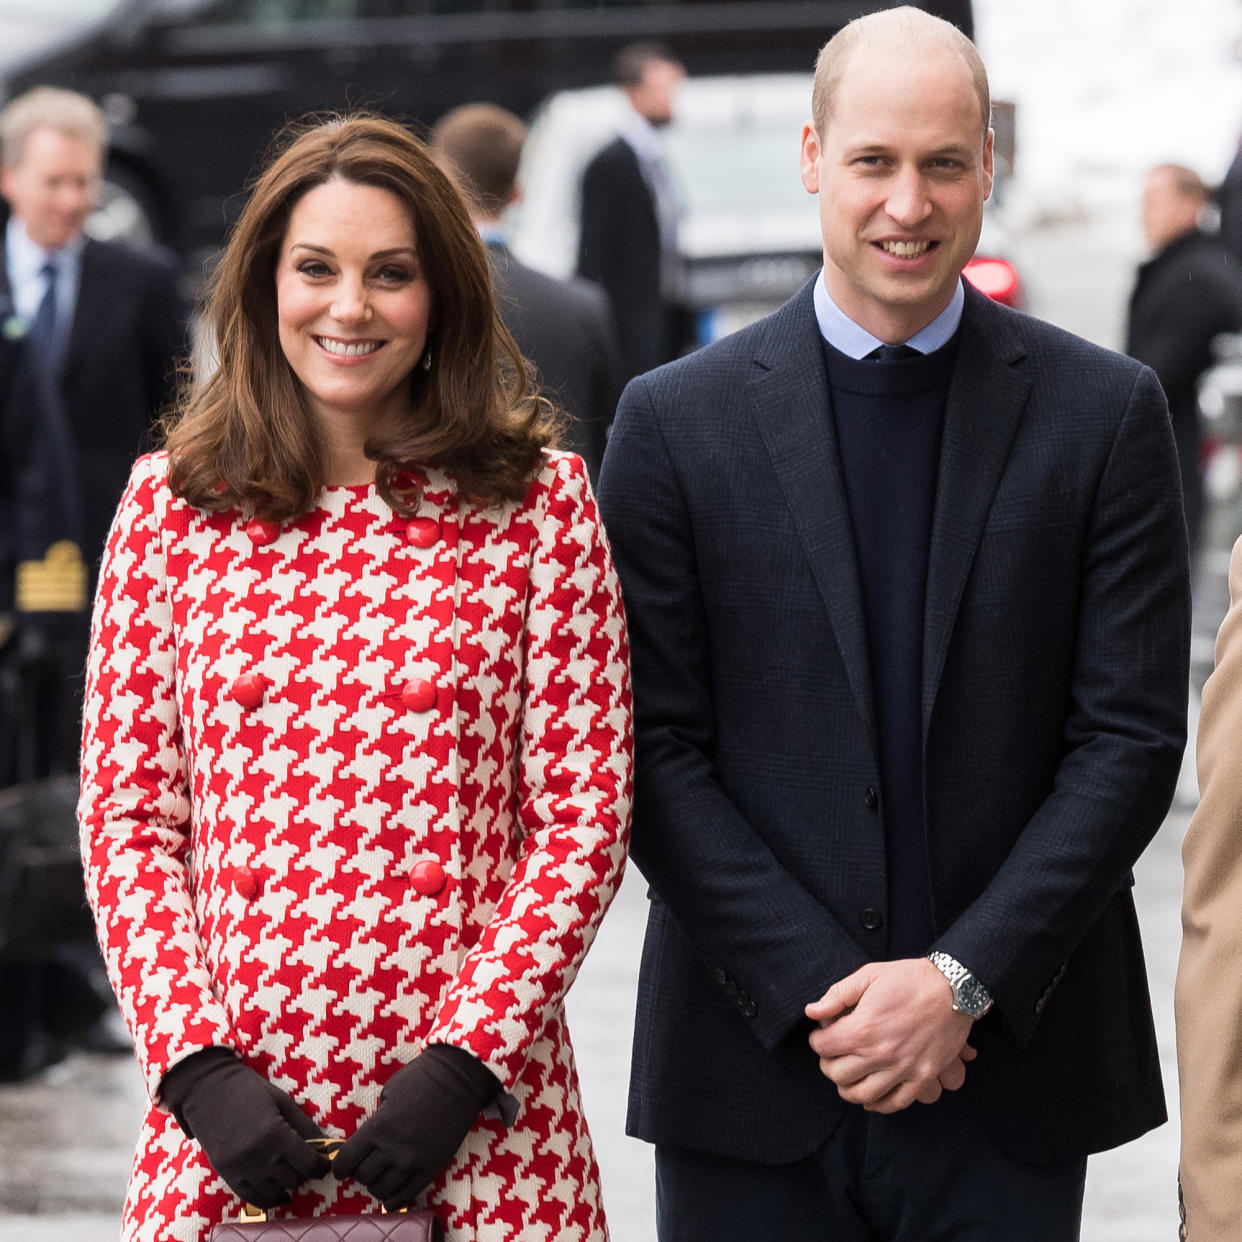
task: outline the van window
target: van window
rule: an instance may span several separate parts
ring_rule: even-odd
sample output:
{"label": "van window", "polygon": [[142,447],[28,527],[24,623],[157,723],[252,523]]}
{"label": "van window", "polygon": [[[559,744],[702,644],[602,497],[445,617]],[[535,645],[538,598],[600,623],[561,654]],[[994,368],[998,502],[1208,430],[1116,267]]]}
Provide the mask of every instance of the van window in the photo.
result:
{"label": "van window", "polygon": [[351,19],[357,15],[357,0],[224,0],[202,13],[201,18],[224,23],[233,22],[272,27],[280,27],[313,20],[340,20]]}

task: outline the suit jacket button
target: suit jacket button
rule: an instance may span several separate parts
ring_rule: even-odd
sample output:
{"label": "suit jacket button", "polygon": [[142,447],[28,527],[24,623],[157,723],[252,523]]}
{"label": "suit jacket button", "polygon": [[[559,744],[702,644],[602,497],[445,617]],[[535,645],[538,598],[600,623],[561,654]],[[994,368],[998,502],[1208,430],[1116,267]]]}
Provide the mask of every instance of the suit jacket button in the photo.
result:
{"label": "suit jacket button", "polygon": [[726,972],[723,968],[717,967],[711,973],[715,982],[723,987],[730,981]]}
{"label": "suit jacket button", "polygon": [[415,517],[408,522],[406,528],[406,536],[409,543],[418,548],[428,548],[437,543],[440,537],[440,525],[435,519],[424,517]]}
{"label": "suit jacket button", "polygon": [[864,802],[867,809],[871,811],[876,811],[879,805],[879,796],[874,786],[868,786],[864,795]]}
{"label": "suit jacket button", "polygon": [[747,997],[741,1007],[741,1011],[746,1018],[754,1018],[757,1013],[757,1007],[751,998]]}
{"label": "suit jacket button", "polygon": [[441,892],[446,882],[446,874],[441,864],[434,860],[426,859],[415,864],[410,873],[411,885],[419,895],[429,897],[434,896]]}
{"label": "suit jacket button", "polygon": [[268,683],[263,674],[258,672],[250,672],[241,675],[234,680],[228,691],[229,696],[244,709],[249,710],[256,708],[263,702]]}
{"label": "suit jacket button", "polygon": [[427,712],[436,706],[437,699],[437,689],[434,682],[425,678],[416,678],[409,681],[404,685],[401,696],[403,703],[409,711],[421,713]]}
{"label": "suit jacket button", "polygon": [[248,866],[235,866],[232,872],[232,885],[235,892],[248,902],[254,899],[258,892],[259,886],[258,880],[254,872]]}
{"label": "suit jacket button", "polygon": [[249,539],[257,546],[265,546],[275,541],[281,531],[279,522],[254,519],[247,523],[245,527],[245,532]]}
{"label": "suit jacket button", "polygon": [[880,929],[883,923],[883,918],[880,912],[873,908],[865,908],[860,915],[860,921],[862,926],[865,930],[872,931]]}

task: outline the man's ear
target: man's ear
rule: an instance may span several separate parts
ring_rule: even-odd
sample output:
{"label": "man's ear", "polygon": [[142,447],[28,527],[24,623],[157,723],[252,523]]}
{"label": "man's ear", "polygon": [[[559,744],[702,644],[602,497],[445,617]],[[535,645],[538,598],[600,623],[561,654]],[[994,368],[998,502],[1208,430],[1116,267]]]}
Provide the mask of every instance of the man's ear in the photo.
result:
{"label": "man's ear", "polygon": [[808,122],[803,126],[801,142],[800,165],[800,173],[802,184],[808,193],[815,194],[819,193],[819,175],[818,162],[820,154],[820,146],[818,136],[812,123]]}

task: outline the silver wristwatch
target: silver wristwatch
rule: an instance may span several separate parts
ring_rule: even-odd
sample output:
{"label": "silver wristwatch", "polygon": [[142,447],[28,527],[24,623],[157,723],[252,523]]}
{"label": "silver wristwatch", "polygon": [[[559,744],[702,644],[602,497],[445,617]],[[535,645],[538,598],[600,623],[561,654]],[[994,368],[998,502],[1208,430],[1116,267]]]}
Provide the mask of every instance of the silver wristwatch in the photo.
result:
{"label": "silver wristwatch", "polygon": [[982,1018],[993,1006],[993,998],[981,981],[963,965],[946,952],[936,951],[927,955],[930,962],[944,975],[951,985],[953,994],[953,1009],[964,1013],[974,1019]]}

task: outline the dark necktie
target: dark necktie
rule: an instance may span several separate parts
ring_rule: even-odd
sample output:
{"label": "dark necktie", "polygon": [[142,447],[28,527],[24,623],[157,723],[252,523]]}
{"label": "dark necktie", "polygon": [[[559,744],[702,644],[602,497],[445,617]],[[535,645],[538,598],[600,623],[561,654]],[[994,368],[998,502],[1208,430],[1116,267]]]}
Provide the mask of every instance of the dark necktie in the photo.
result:
{"label": "dark necktie", "polygon": [[922,356],[919,351],[905,344],[893,345],[883,344],[866,355],[864,359],[885,362],[893,362]]}
{"label": "dark necktie", "polygon": [[46,278],[47,284],[30,329],[30,339],[45,373],[51,376],[57,374],[59,363],[57,312],[57,268],[53,262],[47,261],[41,269],[41,274]]}

